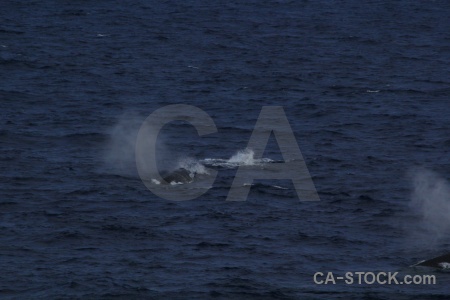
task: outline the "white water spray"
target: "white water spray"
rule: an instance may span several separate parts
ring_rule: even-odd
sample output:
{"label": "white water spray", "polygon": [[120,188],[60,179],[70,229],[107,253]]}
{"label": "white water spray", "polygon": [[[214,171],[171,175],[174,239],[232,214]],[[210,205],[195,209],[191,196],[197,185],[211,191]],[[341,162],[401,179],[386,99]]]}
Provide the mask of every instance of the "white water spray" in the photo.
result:
{"label": "white water spray", "polygon": [[236,168],[242,165],[247,166],[252,166],[261,165],[272,162],[274,161],[268,158],[256,159],[254,157],[254,151],[247,148],[242,150],[237,151],[233,156],[228,159],[218,159],[208,158],[201,161],[205,164],[212,166],[218,166],[230,169]]}
{"label": "white water spray", "polygon": [[[145,116],[141,116],[133,112],[128,112],[119,117],[117,122],[111,129],[109,133],[110,137],[104,157],[104,164],[107,169],[107,172],[114,174],[126,176],[137,176],[135,154],[136,141],[138,133],[143,121],[145,120]],[[164,136],[159,135],[156,150],[159,155],[160,162],[165,163],[170,155],[165,146],[164,140]]]}
{"label": "white water spray", "polygon": [[248,165],[254,165],[255,163],[254,155],[254,151],[250,149],[246,149],[238,151],[235,155],[234,155],[227,161],[229,164]]}
{"label": "white water spray", "polygon": [[450,242],[450,183],[434,172],[423,168],[416,168],[411,173],[413,186],[410,207],[415,214],[419,217],[413,227],[415,229],[412,235],[416,239],[416,243],[422,245],[427,248],[431,246],[435,246],[439,243]]}
{"label": "white water spray", "polygon": [[136,174],[135,159],[135,146],[138,130],[143,118],[140,118],[137,114],[129,112],[121,116],[115,125],[111,129],[109,133],[110,137],[104,157],[104,164],[110,173],[119,175],[132,176]]}

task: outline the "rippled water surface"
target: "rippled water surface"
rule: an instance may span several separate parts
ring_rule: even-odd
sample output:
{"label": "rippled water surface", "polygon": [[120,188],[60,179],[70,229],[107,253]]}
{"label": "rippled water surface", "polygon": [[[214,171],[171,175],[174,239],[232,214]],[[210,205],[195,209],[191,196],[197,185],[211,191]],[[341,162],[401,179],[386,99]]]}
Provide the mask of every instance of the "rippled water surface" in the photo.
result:
{"label": "rippled water surface", "polygon": [[[45,1],[5,1],[0,12],[0,270],[0,298],[5,299],[382,299],[446,298],[450,293],[448,272],[426,270],[437,277],[437,285],[380,285],[314,284],[314,272],[333,272],[339,277],[350,271],[397,272],[404,274],[424,274],[409,265],[450,251],[449,191],[450,103],[450,4],[446,1],[213,1]],[[193,201],[168,201],[154,195],[138,177],[133,150],[140,125],[151,112],[170,104],[189,104],[202,109],[212,117],[219,131],[201,138],[187,122],[173,122],[164,127],[158,138],[158,164],[167,169],[184,166],[215,169],[218,173],[212,189]],[[291,180],[254,180],[246,202],[225,201],[238,166],[259,167],[283,160],[275,138],[271,138],[261,161],[255,159],[246,147],[262,106],[283,106],[321,200],[317,202],[299,201]]]}

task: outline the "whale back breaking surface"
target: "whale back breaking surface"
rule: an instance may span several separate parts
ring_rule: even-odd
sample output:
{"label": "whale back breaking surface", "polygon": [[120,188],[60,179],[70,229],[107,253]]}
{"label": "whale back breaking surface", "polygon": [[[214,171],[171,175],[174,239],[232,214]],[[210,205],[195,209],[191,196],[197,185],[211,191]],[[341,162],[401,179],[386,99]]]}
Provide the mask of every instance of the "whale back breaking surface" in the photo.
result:
{"label": "whale back breaking surface", "polygon": [[435,268],[443,268],[447,269],[450,265],[450,253],[447,253],[447,254],[440,256],[427,260],[421,262],[415,265],[418,266],[423,266]]}
{"label": "whale back breaking surface", "polygon": [[193,177],[192,177],[190,172],[184,168],[180,168],[172,172],[166,173],[166,174],[162,176],[165,184],[178,183],[189,183],[193,181]]}

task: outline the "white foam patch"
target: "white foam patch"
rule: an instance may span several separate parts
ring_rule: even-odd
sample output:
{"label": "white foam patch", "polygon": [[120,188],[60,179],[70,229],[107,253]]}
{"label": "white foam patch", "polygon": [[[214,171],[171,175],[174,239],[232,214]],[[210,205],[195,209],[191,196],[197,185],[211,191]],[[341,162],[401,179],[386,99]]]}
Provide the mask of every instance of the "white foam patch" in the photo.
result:
{"label": "white foam patch", "polygon": [[446,262],[442,262],[438,264],[440,265],[439,266],[443,269],[450,269],[450,263]]}
{"label": "white foam patch", "polygon": [[184,183],[180,182],[172,181],[171,183],[170,181],[170,185],[180,185]]}
{"label": "white foam patch", "polygon": [[248,149],[240,150],[229,159],[218,159],[208,158],[203,160],[202,162],[207,165],[214,166],[218,166],[226,168],[235,168],[241,166],[256,166],[266,164],[274,161],[268,158],[254,159],[254,150]]}

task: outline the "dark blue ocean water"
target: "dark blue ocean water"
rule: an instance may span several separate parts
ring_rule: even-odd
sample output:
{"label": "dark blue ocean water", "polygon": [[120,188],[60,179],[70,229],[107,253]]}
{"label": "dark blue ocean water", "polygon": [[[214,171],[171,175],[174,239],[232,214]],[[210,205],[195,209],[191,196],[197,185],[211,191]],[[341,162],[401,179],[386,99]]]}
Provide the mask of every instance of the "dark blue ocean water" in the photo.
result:
{"label": "dark blue ocean water", "polygon": [[[338,277],[349,271],[424,273],[407,266],[450,250],[449,160],[450,134],[450,5],[448,1],[212,1],[2,1],[0,16],[0,299],[409,299],[448,298],[450,273],[428,270],[437,277],[437,285],[380,285],[314,284],[314,272],[334,272]],[[149,114],[167,104],[191,104],[207,112],[217,125],[218,133],[199,138],[191,125],[174,123],[166,126],[160,136],[163,161],[175,164],[188,157],[199,162],[226,161],[240,150],[245,149],[262,106],[283,106],[321,200],[320,202],[300,202],[290,180],[256,180],[246,202],[225,202],[236,168],[215,166],[219,172],[213,188],[196,200],[178,202],[161,199],[148,190],[137,175],[133,149],[139,126]],[[263,157],[277,161],[281,158],[275,139],[271,139]]]}

